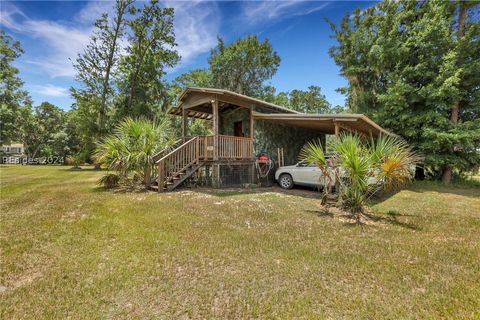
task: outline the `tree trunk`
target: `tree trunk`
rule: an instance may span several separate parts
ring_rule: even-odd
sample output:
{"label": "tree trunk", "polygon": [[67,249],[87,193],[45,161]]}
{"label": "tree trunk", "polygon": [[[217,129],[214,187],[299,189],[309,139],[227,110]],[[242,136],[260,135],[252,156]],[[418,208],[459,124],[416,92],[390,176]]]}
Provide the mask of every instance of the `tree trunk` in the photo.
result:
{"label": "tree trunk", "polygon": [[[468,6],[466,2],[462,1],[459,5],[458,29],[457,34],[457,51],[459,51],[460,42],[464,35],[465,31],[465,24],[467,17],[467,12]],[[458,123],[459,109],[460,101],[458,96],[453,99],[451,110],[451,115],[450,119],[452,124],[455,125]],[[448,185],[451,181],[452,175],[452,167],[448,164],[444,169],[442,175],[442,182]]]}
{"label": "tree trunk", "polygon": [[118,39],[122,33],[122,27],[124,22],[123,17],[127,8],[131,3],[131,1],[119,0],[117,3],[117,10],[116,17],[114,20],[115,25],[114,30],[112,41],[109,49],[106,68],[105,73],[103,84],[101,102],[101,107],[100,111],[98,115],[97,122],[101,136],[105,132],[106,115],[106,111],[107,107],[106,103],[108,92],[110,89],[109,81],[112,68],[113,68],[115,53],[117,50],[117,43]]}
{"label": "tree trunk", "polygon": [[443,171],[442,178],[442,182],[445,184],[450,184],[452,176],[452,168],[450,166],[446,166]]}

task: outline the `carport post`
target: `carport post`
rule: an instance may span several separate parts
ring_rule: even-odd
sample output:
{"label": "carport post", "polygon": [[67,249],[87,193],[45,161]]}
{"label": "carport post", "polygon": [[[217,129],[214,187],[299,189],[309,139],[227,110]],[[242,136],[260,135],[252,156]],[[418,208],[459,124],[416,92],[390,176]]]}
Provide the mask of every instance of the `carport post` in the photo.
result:
{"label": "carport post", "polygon": [[187,128],[188,124],[187,123],[187,113],[184,107],[182,107],[182,140],[185,141],[187,134]]}
{"label": "carport post", "polygon": [[337,137],[338,139],[340,131],[340,127],[338,123],[336,122],[334,122],[335,130],[335,137]]}

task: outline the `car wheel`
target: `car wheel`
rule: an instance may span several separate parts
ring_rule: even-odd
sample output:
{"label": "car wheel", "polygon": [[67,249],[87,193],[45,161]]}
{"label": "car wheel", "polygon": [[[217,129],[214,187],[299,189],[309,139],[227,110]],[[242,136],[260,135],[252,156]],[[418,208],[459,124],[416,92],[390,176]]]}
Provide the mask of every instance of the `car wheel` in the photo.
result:
{"label": "car wheel", "polygon": [[293,180],[290,174],[282,174],[279,179],[279,185],[284,189],[291,189],[293,186],[294,185]]}

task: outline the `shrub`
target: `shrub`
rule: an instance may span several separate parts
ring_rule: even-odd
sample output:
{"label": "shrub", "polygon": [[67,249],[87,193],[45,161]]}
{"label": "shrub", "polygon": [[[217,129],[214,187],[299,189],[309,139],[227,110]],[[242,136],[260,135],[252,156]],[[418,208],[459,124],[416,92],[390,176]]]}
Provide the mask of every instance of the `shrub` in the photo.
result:
{"label": "shrub", "polygon": [[165,118],[157,122],[152,122],[146,119],[139,119],[125,118],[116,128],[113,134],[107,137],[97,145],[94,155],[95,160],[108,166],[108,169],[115,171],[120,178],[120,183],[135,181],[140,180],[148,185],[150,173],[153,171],[155,162],[153,156],[160,151],[164,149],[173,142],[173,137],[169,121]]}
{"label": "shrub", "polygon": [[66,163],[70,165],[73,165],[73,169],[81,169],[80,166],[84,161],[85,159],[85,155],[83,152],[79,151],[66,159]]}
{"label": "shrub", "polygon": [[391,190],[400,188],[413,178],[416,164],[420,161],[420,157],[400,138],[392,136],[381,136],[366,142],[358,135],[348,134],[343,134],[329,142],[329,149],[333,151],[333,161],[336,165],[333,173],[330,172],[323,153],[323,149],[320,143],[309,143],[303,147],[300,158],[311,164],[317,164],[324,175],[335,176],[338,187],[338,204],[358,221],[372,195],[382,190]]}
{"label": "shrub", "polygon": [[99,184],[108,189],[114,188],[119,186],[121,178],[120,177],[118,174],[110,173],[105,175],[99,180]]}

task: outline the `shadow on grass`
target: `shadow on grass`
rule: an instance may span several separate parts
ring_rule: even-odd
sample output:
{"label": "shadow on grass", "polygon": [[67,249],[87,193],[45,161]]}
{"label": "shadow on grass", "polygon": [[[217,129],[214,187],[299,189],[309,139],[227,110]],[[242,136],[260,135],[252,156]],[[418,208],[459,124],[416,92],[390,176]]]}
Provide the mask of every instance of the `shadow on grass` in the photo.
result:
{"label": "shadow on grass", "polygon": [[371,221],[385,223],[390,224],[404,228],[418,231],[422,230],[420,227],[413,223],[402,222],[397,218],[401,217],[406,216],[411,216],[413,215],[408,215],[402,214],[394,210],[389,210],[384,214],[364,213],[363,216],[367,218]]}
{"label": "shadow on grass", "polygon": [[328,209],[324,208],[325,209],[317,210],[306,210],[306,212],[314,214],[319,217],[327,217],[332,218],[334,217],[334,213]]}
{"label": "shadow on grass", "polygon": [[101,193],[122,194],[134,194],[149,193],[153,191],[147,189],[142,186],[123,186],[112,188],[107,188],[103,186],[99,185],[95,187],[91,188],[92,191],[97,193]]}
{"label": "shadow on grass", "polygon": [[311,188],[303,187],[296,187],[293,189],[286,190],[281,188],[277,186],[273,186],[269,187],[251,187],[247,188],[237,187],[218,189],[206,187],[178,188],[177,191],[189,191],[203,193],[219,197],[227,197],[252,194],[277,193],[285,195],[297,196],[312,199],[316,199],[321,200],[321,194],[317,191]]}
{"label": "shadow on grass", "polygon": [[105,169],[96,169],[93,167],[84,168],[86,167],[77,168],[71,167],[64,168],[62,167],[61,171],[76,172],[90,172],[88,173],[95,172],[103,172],[108,171]]}
{"label": "shadow on grass", "polygon": [[457,195],[467,197],[480,197],[480,184],[477,184],[477,182],[471,182],[465,183],[455,182],[449,185],[446,185],[438,181],[428,181],[416,181],[406,189],[410,191],[419,193],[430,192],[445,193]]}
{"label": "shadow on grass", "polygon": [[396,211],[392,210],[389,211],[384,214],[374,213],[363,213],[359,222],[354,217],[338,208],[332,207],[330,208],[322,208],[318,210],[306,210],[305,212],[313,214],[319,217],[326,217],[331,218],[338,217],[344,221],[343,225],[346,227],[369,227],[372,222],[379,224],[389,224],[412,230],[418,231],[422,230],[420,227],[413,223],[402,222],[398,219],[401,217],[410,217],[414,215],[402,214]]}

